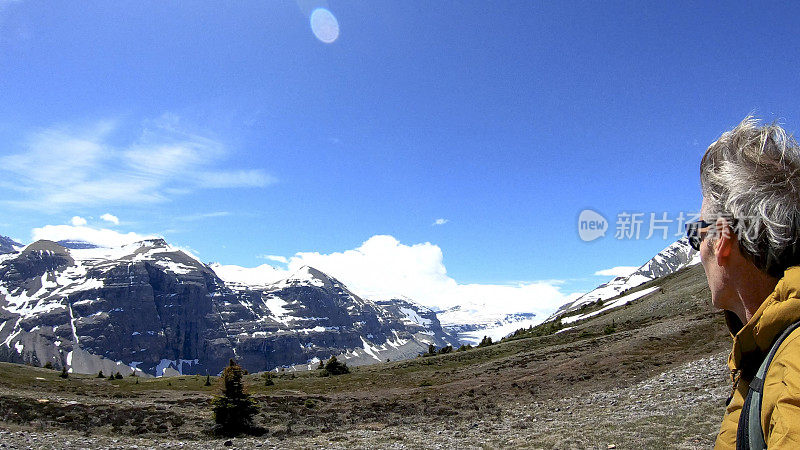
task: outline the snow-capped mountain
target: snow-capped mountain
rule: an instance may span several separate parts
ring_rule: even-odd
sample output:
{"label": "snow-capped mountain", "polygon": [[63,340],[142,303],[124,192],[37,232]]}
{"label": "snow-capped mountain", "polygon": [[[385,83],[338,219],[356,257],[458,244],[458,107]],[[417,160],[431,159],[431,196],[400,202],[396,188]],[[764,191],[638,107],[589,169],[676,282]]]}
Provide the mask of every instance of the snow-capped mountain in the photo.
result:
{"label": "snow-capped mountain", "polygon": [[14,241],[10,238],[4,236],[0,236],[0,254],[13,253],[18,251],[22,246],[22,245]]}
{"label": "snow-capped mountain", "polygon": [[432,343],[438,346],[458,343],[443,331],[433,312],[426,312],[404,300],[376,303],[359,298],[338,281],[308,266],[281,280],[218,266],[208,266],[187,253],[156,238],[114,248],[103,248],[84,243],[64,242],[72,249],[51,241],[38,241],[14,253],[0,255],[0,360],[42,365],[49,361],[57,368],[64,366],[75,372],[88,373],[138,370],[149,375],[184,373],[218,373],[232,356],[250,371],[269,370],[278,367],[310,364],[340,354],[351,365],[416,356]]}
{"label": "snow-capped mountain", "polygon": [[615,297],[628,290],[644,283],[673,273],[683,268],[700,262],[699,253],[690,247],[687,238],[682,238],[661,251],[631,274],[624,277],[617,277],[610,281],[601,285],[572,302],[562,305],[549,319],[553,319],[566,313],[579,309],[582,305],[592,303],[598,300],[604,301]]}

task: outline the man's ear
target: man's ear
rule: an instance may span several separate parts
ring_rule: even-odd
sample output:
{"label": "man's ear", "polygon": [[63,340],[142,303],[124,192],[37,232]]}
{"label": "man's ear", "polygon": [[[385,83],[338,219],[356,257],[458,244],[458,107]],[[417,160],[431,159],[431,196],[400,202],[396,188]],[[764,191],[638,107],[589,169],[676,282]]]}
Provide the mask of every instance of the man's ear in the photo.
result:
{"label": "man's ear", "polygon": [[727,264],[730,258],[734,245],[737,245],[736,241],[736,237],[728,221],[724,218],[719,218],[714,225],[714,240],[713,244],[714,254],[717,260],[718,265],[723,266]]}

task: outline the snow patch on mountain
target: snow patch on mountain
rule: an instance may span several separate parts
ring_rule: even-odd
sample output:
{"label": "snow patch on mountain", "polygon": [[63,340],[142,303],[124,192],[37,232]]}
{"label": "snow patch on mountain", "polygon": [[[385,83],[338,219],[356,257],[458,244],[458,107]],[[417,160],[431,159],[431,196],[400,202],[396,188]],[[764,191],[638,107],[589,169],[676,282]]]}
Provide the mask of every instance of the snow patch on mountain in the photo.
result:
{"label": "snow patch on mountain", "polygon": [[419,316],[416,310],[409,308],[405,308],[401,307],[400,309],[405,315],[404,321],[409,321],[416,324],[421,325],[430,325],[431,321],[430,319],[426,319]]}
{"label": "snow patch on mountain", "polygon": [[644,289],[618,298],[609,302],[602,309],[588,313],[574,316],[569,316],[561,319],[561,324],[567,324],[579,321],[608,311],[617,308],[654,292],[658,291],[661,287],[652,287],[650,288]]}

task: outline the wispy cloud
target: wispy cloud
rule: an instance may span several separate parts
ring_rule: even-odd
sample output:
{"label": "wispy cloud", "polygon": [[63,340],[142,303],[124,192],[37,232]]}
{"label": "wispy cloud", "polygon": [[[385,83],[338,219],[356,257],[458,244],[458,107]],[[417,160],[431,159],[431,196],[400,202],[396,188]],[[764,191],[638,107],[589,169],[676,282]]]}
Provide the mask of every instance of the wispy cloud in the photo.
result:
{"label": "wispy cloud", "polygon": [[290,261],[286,257],[277,255],[259,255],[258,258],[265,259],[277,262],[284,264],[286,264]]}
{"label": "wispy cloud", "polygon": [[196,174],[198,183],[201,187],[208,188],[227,188],[250,187],[262,187],[277,181],[277,179],[264,173],[259,170],[236,170],[234,171],[200,172]]}
{"label": "wispy cloud", "polygon": [[599,276],[611,276],[616,277],[623,276],[627,276],[634,272],[639,267],[631,266],[619,266],[606,269],[600,270],[594,273],[594,275]]}
{"label": "wispy cloud", "polygon": [[440,226],[445,224],[449,222],[449,220],[444,218],[437,218],[432,224],[432,226]]}
{"label": "wispy cloud", "polygon": [[135,140],[119,145],[115,137],[125,131],[117,122],[101,121],[89,127],[55,127],[34,132],[24,143],[24,151],[0,158],[0,171],[4,179],[0,187],[16,191],[17,200],[5,202],[16,206],[37,208],[44,206],[55,209],[71,206],[92,206],[106,204],[146,203],[164,201],[202,189],[264,187],[275,182],[275,178],[259,169],[240,170],[219,168],[230,153],[220,141],[181,129],[178,117],[165,115],[158,119],[145,122]]}
{"label": "wispy cloud", "polygon": [[0,12],[8,6],[15,3],[19,3],[23,0],[0,0]]}
{"label": "wispy cloud", "polygon": [[206,213],[201,213],[183,216],[177,217],[175,219],[180,221],[189,222],[207,219],[210,218],[223,217],[230,216],[230,212],[224,211],[218,211],[214,212]]}

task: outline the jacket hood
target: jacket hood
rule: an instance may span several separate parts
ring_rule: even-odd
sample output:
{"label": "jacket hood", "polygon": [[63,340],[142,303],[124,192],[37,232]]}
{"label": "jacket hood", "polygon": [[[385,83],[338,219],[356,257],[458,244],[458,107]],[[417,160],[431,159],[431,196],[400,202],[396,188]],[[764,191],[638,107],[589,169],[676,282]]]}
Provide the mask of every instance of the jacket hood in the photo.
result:
{"label": "jacket hood", "polygon": [[778,282],[773,292],[768,296],[748,322],[736,330],[740,323],[737,319],[726,316],[731,331],[735,333],[733,348],[728,361],[729,367],[732,371],[746,369],[750,369],[749,361],[760,361],[769,350],[772,344],[779,334],[791,324],[800,320],[800,266],[795,266],[786,270],[783,277]]}

